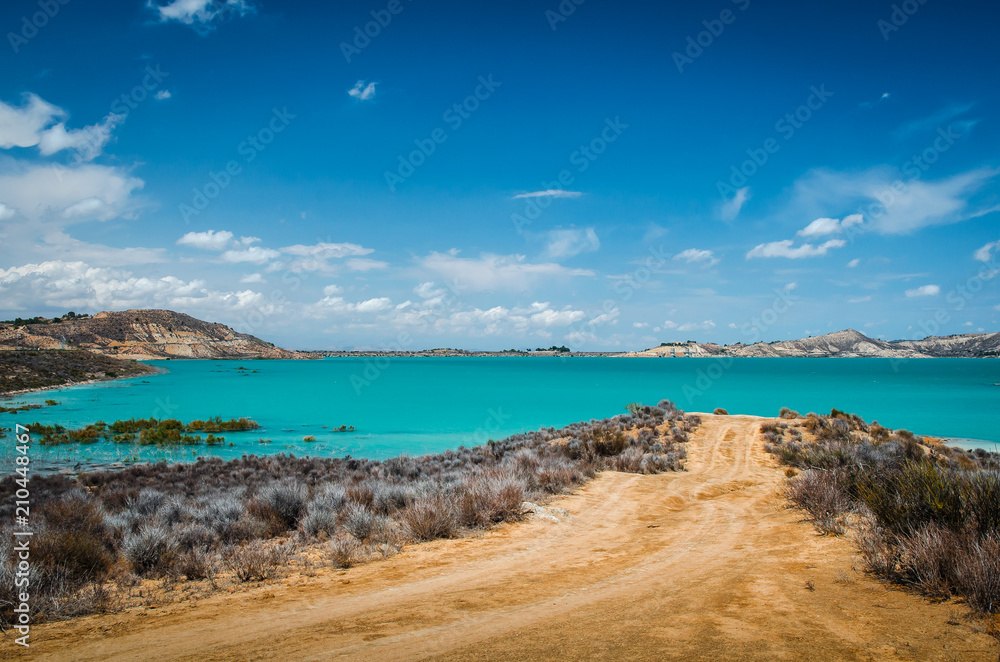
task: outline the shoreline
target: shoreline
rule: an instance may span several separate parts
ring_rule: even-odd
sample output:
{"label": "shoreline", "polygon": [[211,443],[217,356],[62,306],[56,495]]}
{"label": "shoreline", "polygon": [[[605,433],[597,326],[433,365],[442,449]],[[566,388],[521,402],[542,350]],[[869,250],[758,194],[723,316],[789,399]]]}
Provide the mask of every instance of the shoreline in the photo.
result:
{"label": "shoreline", "polygon": [[95,384],[122,380],[133,379],[146,376],[151,376],[159,374],[163,374],[167,371],[155,366],[149,366],[155,371],[144,375],[138,375],[124,376],[100,379],[93,379],[81,381],[67,382],[62,384],[11,391],[0,394],[0,400],[28,394],[78,386]]}

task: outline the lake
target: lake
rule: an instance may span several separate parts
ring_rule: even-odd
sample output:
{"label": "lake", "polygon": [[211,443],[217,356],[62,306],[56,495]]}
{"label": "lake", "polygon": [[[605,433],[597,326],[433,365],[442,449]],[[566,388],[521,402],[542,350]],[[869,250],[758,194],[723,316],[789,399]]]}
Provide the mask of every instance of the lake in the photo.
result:
{"label": "lake", "polygon": [[[15,397],[13,402],[40,403],[52,398],[61,404],[18,414],[0,414],[2,428],[35,421],[78,428],[93,422],[132,418],[178,418],[186,422],[213,416],[253,418],[264,427],[258,431],[226,434],[226,445],[167,449],[107,443],[34,448],[37,469],[128,460],[188,460],[202,454],[234,458],[246,454],[347,455],[381,459],[405,453],[415,455],[482,443],[514,433],[624,413],[627,402],[653,403],[669,398],[684,410],[710,412],[718,406],[735,413],[775,416],[783,405],[802,412],[828,413],[832,406],[890,426],[962,441],[961,445],[996,450],[1000,439],[1000,359],[868,359],[512,358],[335,358],[311,361],[251,360],[246,361],[172,360],[149,362],[167,372],[153,376],[65,388]],[[10,456],[13,437],[8,433],[3,454]],[[334,432],[341,425],[356,427],[354,432]]]}

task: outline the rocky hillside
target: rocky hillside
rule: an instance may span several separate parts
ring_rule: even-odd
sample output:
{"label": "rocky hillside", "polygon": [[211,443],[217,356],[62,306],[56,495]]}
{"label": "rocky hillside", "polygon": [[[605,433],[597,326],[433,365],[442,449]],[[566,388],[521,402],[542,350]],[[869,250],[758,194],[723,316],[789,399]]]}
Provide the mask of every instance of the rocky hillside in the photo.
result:
{"label": "rocky hillside", "polygon": [[106,355],[137,359],[182,358],[299,358],[303,355],[276,347],[251,335],[238,333],[226,325],[202,321],[188,315],[165,310],[140,309],[115,312],[102,312],[86,318],[58,319],[46,323],[0,324],[0,349],[61,349],[65,343],[65,349],[83,349]]}
{"label": "rocky hillside", "polygon": [[1000,333],[978,334],[969,334],[941,337],[929,337],[922,340],[907,340],[885,341],[871,338],[853,329],[849,329],[819,336],[796,340],[722,346],[712,343],[676,343],[629,354],[631,356],[725,356],[748,357],[842,357],[846,358],[867,357],[898,358],[970,357],[994,357],[1000,355]]}

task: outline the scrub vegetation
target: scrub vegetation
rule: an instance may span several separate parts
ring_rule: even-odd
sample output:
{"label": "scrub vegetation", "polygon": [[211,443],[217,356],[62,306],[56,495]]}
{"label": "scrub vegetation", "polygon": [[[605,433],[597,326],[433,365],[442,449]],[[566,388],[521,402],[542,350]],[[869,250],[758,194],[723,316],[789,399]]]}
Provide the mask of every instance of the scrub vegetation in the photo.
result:
{"label": "scrub vegetation", "polygon": [[[267,579],[296,569],[305,572],[317,564],[343,568],[395,553],[408,543],[460,536],[522,518],[536,503],[579,486],[603,470],[652,474],[683,469],[687,437],[701,419],[683,413],[667,400],[655,406],[632,405],[626,415],[513,436],[478,446],[418,457],[401,456],[384,461],[286,456],[249,456],[229,461],[208,457],[189,464],[148,464],[69,477],[58,474],[32,477],[32,606],[36,619],[58,619],[168,599],[163,596],[180,586],[204,590]],[[12,615],[14,561],[10,531],[0,531],[0,618],[9,622]],[[0,518],[12,522],[15,484],[9,477],[0,483]],[[138,431],[157,429],[132,420]]]}
{"label": "scrub vegetation", "polygon": [[791,468],[786,495],[797,505],[805,510],[821,533],[839,535],[851,529],[866,569],[879,577],[914,588],[931,597],[962,597],[975,612],[1000,612],[1000,456],[983,450],[965,451],[901,430],[893,430],[834,409],[828,417],[810,414],[803,419],[792,419],[783,412],[784,421],[762,425],[767,450]]}

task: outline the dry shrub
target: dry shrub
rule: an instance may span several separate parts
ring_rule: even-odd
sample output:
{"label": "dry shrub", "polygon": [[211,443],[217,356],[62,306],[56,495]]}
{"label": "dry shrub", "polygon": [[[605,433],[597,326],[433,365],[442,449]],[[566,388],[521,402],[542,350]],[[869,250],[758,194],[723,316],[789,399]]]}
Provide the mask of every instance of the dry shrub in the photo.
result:
{"label": "dry shrub", "polygon": [[455,534],[456,520],[452,503],[442,495],[433,495],[418,499],[409,504],[401,513],[401,518],[408,532],[416,541],[427,541],[442,538],[450,538]]}
{"label": "dry shrub", "polygon": [[713,414],[718,415],[728,415],[728,411],[721,407],[719,407],[714,409]]}
{"label": "dry shrub", "polygon": [[207,579],[213,577],[215,573],[215,561],[211,553],[201,549],[194,549],[183,553],[178,556],[173,568],[175,572],[186,577],[189,580],[196,580]]}
{"label": "dry shrub", "polygon": [[295,482],[283,482],[269,484],[258,492],[257,501],[263,504],[284,524],[285,530],[296,527],[299,519],[305,510],[307,491],[302,484]]}
{"label": "dry shrub", "polygon": [[829,471],[807,470],[789,480],[785,491],[788,499],[808,512],[815,526],[821,533],[839,535],[844,532],[842,521],[843,516],[850,506],[849,498],[840,488],[835,474]]}
{"label": "dry shrub", "polygon": [[515,521],[521,517],[521,505],[524,501],[525,491],[524,483],[512,473],[503,471],[492,471],[466,480],[459,489],[457,495],[457,504],[458,516],[462,525],[472,528],[481,528],[505,521]]}
{"label": "dry shrub", "polygon": [[259,540],[255,540],[248,543],[229,547],[224,550],[222,556],[223,563],[233,574],[239,582],[262,581],[272,577],[285,560],[288,554],[286,549],[279,545]]}
{"label": "dry shrub", "polygon": [[779,412],[779,417],[783,419],[795,419],[800,417],[799,413],[786,407],[782,407]]}
{"label": "dry shrub", "polygon": [[345,537],[339,538],[331,542],[328,547],[328,554],[333,565],[338,568],[350,568],[357,562],[361,545],[354,539]]}
{"label": "dry shrub", "polygon": [[956,555],[954,573],[958,592],[972,608],[980,612],[993,613],[1000,612],[1000,534],[995,533],[981,538],[972,538],[969,544]]}
{"label": "dry shrub", "polygon": [[159,526],[145,526],[137,533],[128,535],[123,541],[121,547],[122,556],[130,562],[135,573],[141,576],[152,574],[162,574],[172,563],[176,554],[177,546],[169,530]]}
{"label": "dry shrub", "polygon": [[391,521],[385,516],[374,513],[364,506],[353,502],[345,508],[343,514],[343,528],[360,542],[387,542],[393,537]]}

